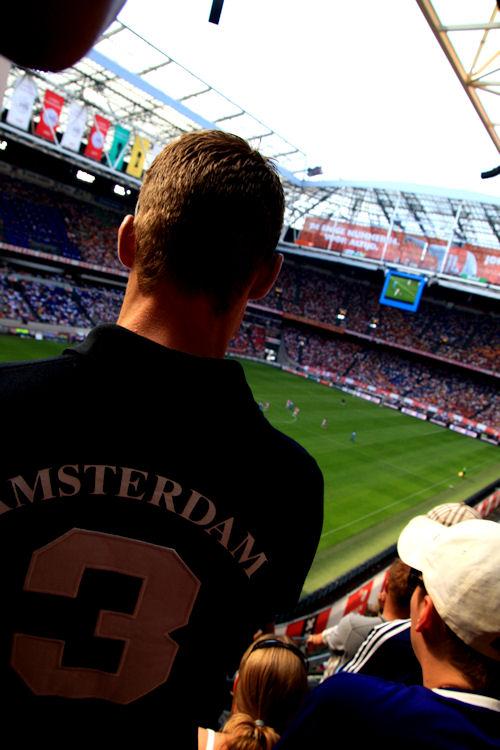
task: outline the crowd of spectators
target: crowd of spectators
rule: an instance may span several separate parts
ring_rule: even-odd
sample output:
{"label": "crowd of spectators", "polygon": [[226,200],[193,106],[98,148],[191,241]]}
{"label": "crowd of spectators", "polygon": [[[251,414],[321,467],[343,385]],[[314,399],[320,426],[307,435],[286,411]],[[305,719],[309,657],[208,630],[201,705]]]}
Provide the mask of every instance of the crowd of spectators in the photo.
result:
{"label": "crowd of spectators", "polygon": [[[379,290],[374,284],[287,259],[277,284],[261,303],[266,307],[322,323],[330,324],[398,347],[412,349],[486,370],[496,370],[500,341],[498,319],[491,315],[424,300],[415,314],[378,304]],[[407,396],[490,423],[498,424],[500,416],[491,388],[464,375],[451,375],[448,370],[397,354],[366,347],[362,339],[357,343],[335,340],[326,335],[307,333],[289,326],[282,334],[288,358],[301,366],[317,367]],[[8,242],[68,256],[108,268],[119,268],[116,253],[116,229],[121,217],[116,212],[88,203],[84,204],[64,194],[4,176],[0,205],[0,238]],[[71,280],[65,284],[30,278],[13,277],[7,270],[0,274],[1,317],[87,328],[98,323],[116,321],[124,292],[110,287],[82,286]],[[266,338],[272,335],[279,338],[275,323],[249,319],[245,321],[230,345],[231,352],[265,358]]]}
{"label": "crowd of spectators", "polygon": [[89,202],[83,204],[70,196],[57,191],[26,183],[10,177],[2,176],[2,191],[0,195],[0,240],[21,247],[42,250],[51,254],[63,256],[109,268],[120,268],[116,253],[116,232],[122,217],[117,212],[97,206]]}
{"label": "crowd of spectators", "polygon": [[7,319],[18,320],[22,322],[29,322],[37,319],[35,314],[27,302],[22,292],[17,286],[14,278],[10,278],[7,271],[2,270],[0,273],[0,316]]}
{"label": "crowd of spectators", "polygon": [[[487,314],[423,300],[417,314],[380,305],[378,301],[380,289],[373,284],[287,259],[277,284],[263,302],[265,306],[319,322],[341,326],[348,330],[392,343],[397,346],[408,347],[483,369],[494,370],[497,366],[500,337],[498,319]],[[83,204],[69,196],[4,176],[0,201],[0,238],[13,244],[44,249],[48,252],[65,255],[107,268],[120,268],[116,255],[116,229],[122,217],[116,212],[90,203]]]}
{"label": "crowd of spectators", "polygon": [[76,287],[73,292],[77,297],[80,305],[91,320],[93,325],[97,325],[103,323],[113,323],[117,320],[123,299],[123,291],[108,287],[84,286],[86,287]]}
{"label": "crowd of spectators", "polygon": [[71,287],[61,286],[51,283],[43,283],[24,278],[19,278],[17,284],[32,310],[34,311],[38,320],[45,323],[57,324],[67,326],[89,328],[92,322],[79,305],[73,294]]}
{"label": "crowd of spectators", "polygon": [[112,269],[121,268],[117,257],[116,244],[117,227],[120,219],[117,215],[94,206],[88,205],[85,212],[81,212],[81,205],[74,202],[68,202],[64,208],[64,216],[67,234],[71,242],[79,248],[81,258],[86,262]]}
{"label": "crowd of spectators", "polygon": [[264,358],[265,350],[265,326],[255,325],[248,322],[244,321],[238,331],[229,344],[229,349],[232,353],[239,354],[243,354],[260,358]]}
{"label": "crowd of spectators", "polygon": [[115,322],[121,306],[124,290],[97,286],[76,286],[63,277],[56,282],[49,278],[37,278],[3,269],[0,273],[1,317],[26,323],[36,321],[61,326],[87,328],[97,324]]}
{"label": "crowd of spectators", "polygon": [[430,301],[423,301],[417,314],[378,304],[380,289],[368,283],[337,275],[305,265],[287,261],[284,265],[279,281],[263,302],[265,306],[324,323],[331,324],[403,347],[416,349],[484,369],[493,370],[498,366],[498,349],[500,342],[498,319],[484,313],[461,309]]}
{"label": "crowd of spectators", "polygon": [[443,365],[434,364],[375,348],[368,348],[319,333],[306,333],[302,329],[288,327],[284,330],[283,338],[288,358],[301,367],[314,367],[330,372],[336,377],[349,377],[365,386],[372,386],[423,402],[494,426],[500,426],[500,408],[495,387],[463,373],[453,373]]}

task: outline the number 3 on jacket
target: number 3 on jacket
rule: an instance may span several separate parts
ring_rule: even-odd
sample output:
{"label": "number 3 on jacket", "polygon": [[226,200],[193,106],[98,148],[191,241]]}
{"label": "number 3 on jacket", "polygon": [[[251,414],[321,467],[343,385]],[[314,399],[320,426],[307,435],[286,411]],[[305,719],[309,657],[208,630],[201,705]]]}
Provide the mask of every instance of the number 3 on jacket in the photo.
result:
{"label": "number 3 on jacket", "polygon": [[68,698],[97,698],[127,705],[167,681],[178,649],[177,643],[169,636],[170,632],[187,624],[200,588],[200,582],[174,550],[137,540],[87,530],[73,529],[33,553],[24,586],[25,591],[76,598],[83,575],[87,569],[115,572],[143,580],[133,613],[100,610],[94,636],[122,640],[124,645],[118,669],[114,674],[96,669],[61,666],[66,641],[20,633],[14,635],[11,662],[14,669],[35,694],[60,696]]}

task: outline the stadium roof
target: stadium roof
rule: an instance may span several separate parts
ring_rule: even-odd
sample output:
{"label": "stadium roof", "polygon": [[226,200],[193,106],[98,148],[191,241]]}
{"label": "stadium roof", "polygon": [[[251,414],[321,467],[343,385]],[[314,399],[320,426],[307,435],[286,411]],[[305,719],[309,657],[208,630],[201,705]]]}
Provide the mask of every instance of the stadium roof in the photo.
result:
{"label": "stadium roof", "polygon": [[[59,73],[33,72],[41,95],[46,87],[62,93],[67,101],[75,100],[146,137],[153,143],[165,144],[184,131],[217,127],[239,134],[280,165],[287,197],[286,224],[301,229],[307,215],[365,226],[400,229],[408,234],[447,239],[480,246],[500,253],[500,199],[455,191],[401,184],[333,182],[299,179],[307,166],[306,155],[280,135],[119,21],[115,21],[87,56],[73,67]],[[498,146],[500,117],[495,114],[500,84],[494,80],[500,54],[493,40],[500,32],[495,8],[484,21],[486,5],[491,9],[492,0],[476,0],[467,18],[457,15],[457,4],[452,0],[417,0],[473,102],[480,117]],[[85,157],[65,151],[60,145],[47,142],[2,123],[0,127],[18,140],[29,139],[40,148],[56,152],[63,158],[82,161]],[[7,88],[6,103],[17,78],[24,72],[13,66]],[[116,178],[117,173],[107,166],[92,163],[93,170],[109,172]],[[120,173],[120,181],[138,186],[138,180]],[[60,127],[64,131],[66,108],[62,112]]]}
{"label": "stadium roof", "polygon": [[500,100],[496,97],[500,96],[500,11],[495,0],[475,0],[469,3],[459,3],[453,0],[416,0],[444,52],[496,147],[500,152]]}

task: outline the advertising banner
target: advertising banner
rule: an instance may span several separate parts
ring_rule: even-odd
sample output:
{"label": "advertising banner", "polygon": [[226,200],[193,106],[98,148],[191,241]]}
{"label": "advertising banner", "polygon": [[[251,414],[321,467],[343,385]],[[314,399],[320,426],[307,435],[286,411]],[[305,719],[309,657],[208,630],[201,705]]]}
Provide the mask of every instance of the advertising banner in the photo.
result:
{"label": "advertising banner", "polygon": [[72,102],[69,108],[68,117],[66,127],[60,144],[65,148],[75,151],[79,150],[85,128],[87,121],[87,111],[85,107],[77,102]]}
{"label": "advertising banner", "polygon": [[56,138],[55,130],[58,125],[62,108],[64,104],[64,97],[48,89],[45,91],[43,107],[40,118],[35,130],[35,134],[50,141],[55,142]]}
{"label": "advertising banner", "polygon": [[37,87],[33,79],[29,75],[24,75],[16,81],[13,93],[11,99],[8,113],[6,119],[7,123],[16,127],[28,131],[30,126],[34,102],[37,95]]}
{"label": "advertising banner", "polygon": [[483,247],[461,242],[452,242],[447,253],[448,238],[425,237],[408,235],[399,230],[393,230],[388,238],[388,229],[381,227],[366,226],[309,216],[305,218],[304,226],[295,242],[300,245],[330,250],[349,256],[380,260],[419,269],[423,269],[473,280],[481,280],[500,285],[500,251]]}
{"label": "advertising banner", "polygon": [[118,124],[115,127],[113,141],[108,155],[111,167],[118,170],[122,170],[125,152],[130,136],[130,132],[131,131]]}
{"label": "advertising banner", "polygon": [[415,417],[422,420],[427,420],[427,416],[424,414],[413,409],[412,409],[405,407],[401,407],[401,412],[413,417]]}
{"label": "advertising banner", "polygon": [[477,438],[478,434],[477,433],[473,431],[454,424],[450,424],[449,429],[472,438]]}
{"label": "advertising banner", "polygon": [[136,135],[132,151],[126,171],[130,175],[139,178],[141,177],[143,172],[145,159],[150,147],[150,142],[145,138],[139,135]]}
{"label": "advertising banner", "polygon": [[110,121],[98,114],[95,114],[94,123],[90,132],[87,145],[84,152],[84,155],[96,161],[100,161],[102,157],[106,136],[110,126]]}

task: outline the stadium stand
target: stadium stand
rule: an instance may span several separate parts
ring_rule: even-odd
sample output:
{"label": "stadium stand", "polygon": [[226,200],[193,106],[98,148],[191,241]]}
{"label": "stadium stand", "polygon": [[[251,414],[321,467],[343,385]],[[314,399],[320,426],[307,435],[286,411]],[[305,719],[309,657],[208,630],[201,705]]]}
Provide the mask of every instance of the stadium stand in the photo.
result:
{"label": "stadium stand", "polygon": [[[489,310],[479,310],[427,297],[416,314],[382,306],[378,301],[380,284],[342,272],[331,262],[327,268],[287,258],[279,281],[269,295],[249,313],[230,347],[232,353],[262,359],[274,359],[279,350],[279,359],[297,369],[312,368],[322,371],[331,379],[350,378],[363,388],[373,387],[474,419],[496,428],[500,427],[500,409],[496,397],[496,376],[499,345],[498,318]],[[0,203],[0,236],[4,242],[25,248],[42,249],[50,255],[84,261],[109,272],[119,267],[114,248],[119,213],[88,202],[84,204],[70,196],[7,177]],[[122,288],[113,283],[98,285],[81,279],[77,266],[55,276],[48,271],[31,273],[15,270],[8,258],[0,276],[2,294],[2,317],[26,323],[35,321],[86,330],[96,323],[115,321],[121,304]]]}

